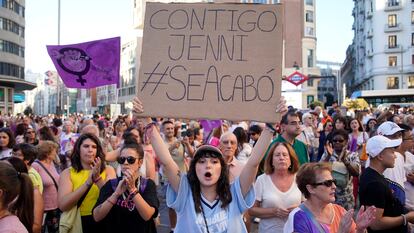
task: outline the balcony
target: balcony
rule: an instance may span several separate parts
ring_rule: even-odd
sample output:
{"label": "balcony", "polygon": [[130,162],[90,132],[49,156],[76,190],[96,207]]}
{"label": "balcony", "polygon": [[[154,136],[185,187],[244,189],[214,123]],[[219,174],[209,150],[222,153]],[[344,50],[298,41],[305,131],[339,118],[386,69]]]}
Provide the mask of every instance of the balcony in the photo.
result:
{"label": "balcony", "polygon": [[367,38],[372,38],[373,36],[373,29],[372,28],[368,30],[367,33]]}
{"label": "balcony", "polygon": [[394,11],[401,10],[402,8],[402,3],[398,0],[388,0],[385,4],[384,11]]}
{"label": "balcony", "polygon": [[374,54],[372,49],[368,49],[366,52],[366,55],[368,58],[372,58]]}
{"label": "balcony", "polygon": [[384,32],[395,32],[402,31],[403,29],[403,25],[400,23],[399,23],[394,26],[390,26],[387,24],[385,24],[384,28]]}
{"label": "balcony", "polygon": [[400,45],[394,46],[396,47],[389,47],[387,44],[384,48],[384,53],[401,53],[402,51],[402,46]]}
{"label": "balcony", "polygon": [[372,11],[368,11],[366,15],[367,19],[371,19],[373,16],[373,12]]}

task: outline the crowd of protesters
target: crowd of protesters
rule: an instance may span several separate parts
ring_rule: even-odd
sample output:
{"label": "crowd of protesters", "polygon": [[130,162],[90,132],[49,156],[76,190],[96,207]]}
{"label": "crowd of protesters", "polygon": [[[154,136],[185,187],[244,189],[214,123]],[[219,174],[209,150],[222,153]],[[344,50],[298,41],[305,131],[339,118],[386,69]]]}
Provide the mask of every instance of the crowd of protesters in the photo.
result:
{"label": "crowd of protesters", "polygon": [[0,232],[52,233],[57,232],[157,232],[160,204],[167,204],[170,232],[228,233],[250,232],[253,224],[258,224],[258,232],[313,232],[375,232],[412,233],[414,220],[414,109],[394,107],[386,110],[345,111],[335,103],[327,109],[317,106],[302,111],[288,106],[282,98],[275,108],[275,125],[249,121],[238,122],[222,121],[205,125],[204,121],[145,117],[145,106],[135,97],[131,114],[112,118],[96,114],[90,116],[74,115],[64,118],[57,116],[0,116]]}

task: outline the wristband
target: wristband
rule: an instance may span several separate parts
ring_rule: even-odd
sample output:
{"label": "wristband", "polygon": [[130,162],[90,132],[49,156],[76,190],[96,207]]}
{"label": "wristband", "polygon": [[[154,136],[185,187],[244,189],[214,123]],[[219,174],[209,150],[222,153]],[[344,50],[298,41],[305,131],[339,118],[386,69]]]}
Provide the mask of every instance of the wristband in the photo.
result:
{"label": "wristband", "polygon": [[401,214],[401,215],[403,218],[403,225],[406,226],[407,225],[407,221],[406,216],[405,214]]}
{"label": "wristband", "polygon": [[100,175],[98,178],[93,181],[95,183],[99,182],[102,178]]}
{"label": "wristband", "polygon": [[136,189],[133,191],[131,191],[128,198],[131,199],[132,199],[138,194],[138,190]]}
{"label": "wristband", "polygon": [[90,183],[89,184],[88,179],[85,183],[87,186],[88,187],[92,186],[92,182]]}

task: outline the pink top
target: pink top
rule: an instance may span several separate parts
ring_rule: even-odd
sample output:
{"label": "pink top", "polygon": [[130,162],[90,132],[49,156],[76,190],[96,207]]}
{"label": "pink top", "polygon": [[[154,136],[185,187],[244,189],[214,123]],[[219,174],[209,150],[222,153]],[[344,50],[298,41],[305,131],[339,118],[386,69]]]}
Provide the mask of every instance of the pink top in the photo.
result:
{"label": "pink top", "polygon": [[[49,210],[53,210],[58,208],[58,205],[57,190],[54,183],[52,179],[43,168],[36,162],[32,162],[32,166],[40,175],[42,179],[44,189],[43,190],[43,194],[42,194],[44,202],[44,209],[45,211]],[[43,165],[47,168],[49,172],[54,178],[57,184],[59,184],[59,179],[60,175],[58,174],[56,169],[54,165],[52,164],[50,165],[42,162]]]}
{"label": "pink top", "polygon": [[215,147],[218,147],[220,143],[220,140],[216,137],[212,137],[210,140],[209,144]]}
{"label": "pink top", "polygon": [[17,216],[11,215],[10,215],[0,219],[0,233],[28,233],[27,229],[25,227],[20,221]]}

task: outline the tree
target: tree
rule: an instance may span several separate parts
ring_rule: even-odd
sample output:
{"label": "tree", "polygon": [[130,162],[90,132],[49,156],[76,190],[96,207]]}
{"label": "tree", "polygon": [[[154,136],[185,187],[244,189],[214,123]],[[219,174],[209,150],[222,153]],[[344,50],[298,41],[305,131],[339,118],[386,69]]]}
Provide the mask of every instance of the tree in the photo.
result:
{"label": "tree", "polygon": [[23,111],[24,115],[28,116],[33,114],[33,109],[29,106],[27,106],[24,111],[24,113]]}
{"label": "tree", "polygon": [[319,106],[323,108],[324,108],[324,104],[320,101],[316,100],[311,103],[311,105],[315,106],[313,107]]}
{"label": "tree", "polygon": [[358,110],[362,110],[367,108],[369,107],[368,103],[363,99],[359,98],[357,99],[346,99],[342,105],[348,108],[349,109]]}

